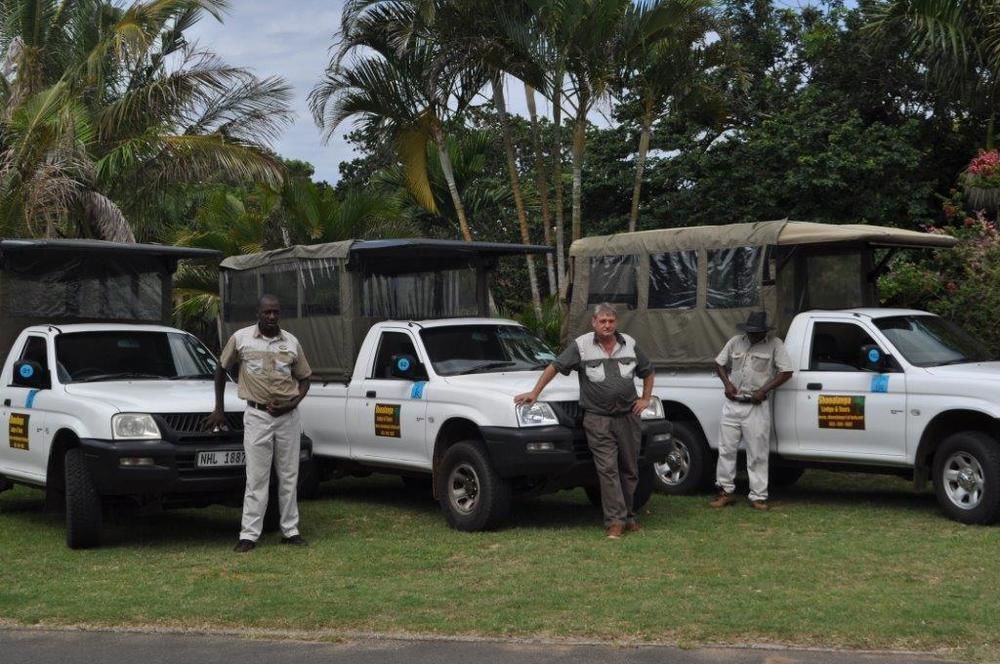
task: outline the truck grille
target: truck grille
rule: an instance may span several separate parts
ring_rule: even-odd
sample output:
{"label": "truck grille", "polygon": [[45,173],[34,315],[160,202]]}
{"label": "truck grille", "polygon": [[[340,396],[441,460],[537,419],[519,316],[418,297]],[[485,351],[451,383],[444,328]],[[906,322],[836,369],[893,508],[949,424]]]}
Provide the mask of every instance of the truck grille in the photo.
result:
{"label": "truck grille", "polygon": [[548,402],[556,412],[556,416],[566,421],[563,423],[573,426],[577,426],[582,423],[584,412],[578,401],[560,401],[556,402]]}
{"label": "truck grille", "polygon": [[231,412],[225,413],[225,417],[227,429],[219,432],[205,430],[204,421],[210,413],[205,413],[166,413],[153,415],[159,425],[164,438],[177,444],[208,444],[214,447],[221,444],[241,446],[243,430],[242,413],[238,412]]}

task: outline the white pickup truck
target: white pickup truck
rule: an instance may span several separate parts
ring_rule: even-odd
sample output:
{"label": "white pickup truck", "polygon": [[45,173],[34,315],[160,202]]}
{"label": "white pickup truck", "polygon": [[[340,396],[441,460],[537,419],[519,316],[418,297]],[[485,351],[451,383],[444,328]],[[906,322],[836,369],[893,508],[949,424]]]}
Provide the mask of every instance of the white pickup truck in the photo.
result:
{"label": "white pickup truck", "polygon": [[[556,357],[545,344],[515,321],[483,318],[416,321],[385,321],[372,326],[363,342],[349,383],[315,383],[300,407],[305,432],[313,439],[314,458],[329,473],[344,475],[378,472],[398,474],[405,479],[430,481],[449,524],[462,531],[495,528],[508,517],[513,493],[537,493],[581,486],[598,505],[600,497],[591,455],[580,427],[579,388],[576,376],[558,376],[545,390],[546,401],[516,407],[513,396],[531,389],[543,369]],[[661,405],[656,398],[643,415],[643,444],[635,506],[645,505],[654,487],[653,459],[663,459],[670,450],[669,424],[664,419]]]}
{"label": "white pickup truck", "polygon": [[192,506],[238,499],[245,482],[242,442],[242,403],[237,398],[234,384],[227,386],[225,408],[229,430],[212,433],[202,425],[213,401],[214,356],[201,342],[186,332],[163,326],[110,324],[71,324],[56,326],[35,326],[25,329],[12,346],[0,376],[0,416],[7,426],[0,428],[0,480],[45,488],[50,506],[65,504],[67,545],[76,549],[99,544],[104,501],[128,499],[141,503],[157,502],[170,506]]}
{"label": "white pickup truck", "polygon": [[[1,240],[0,245],[0,427],[0,491],[19,483],[45,490],[47,507],[66,512],[66,542],[73,549],[100,544],[103,506],[124,502],[146,508],[198,506],[216,503],[240,504],[245,482],[242,422],[243,403],[236,398],[235,384],[227,385],[225,404],[227,429],[207,432],[203,422],[214,404],[213,376],[217,358],[192,334],[158,324],[170,317],[172,275],[180,258],[215,259],[217,251],[82,240]],[[303,455],[308,460],[310,446],[304,440]],[[275,521],[275,511],[266,520]]]}
{"label": "white pickup truck", "polygon": [[[979,343],[943,319],[919,310],[863,309],[805,312],[794,317],[784,341],[795,368],[792,378],[772,395],[773,423],[771,478],[776,485],[793,483],[806,467],[895,473],[915,478],[918,484],[931,477],[941,507],[949,517],[967,523],[993,523],[1000,515],[1000,362],[993,361]],[[674,417],[675,456],[657,468],[667,488],[681,492],[712,480],[715,462],[709,448],[716,449],[724,393],[714,372],[658,372],[655,390]]]}
{"label": "white pickup truck", "polygon": [[571,336],[589,328],[591,304],[608,300],[619,305],[619,327],[635,337],[657,368],[654,393],[661,397],[677,446],[666,462],[655,466],[663,488],[669,492],[688,492],[712,484],[724,392],[714,370],[714,357],[750,312],[766,309],[795,366],[793,377],[772,395],[771,484],[794,483],[806,467],[894,474],[913,479],[916,489],[932,479],[941,508],[949,517],[967,523],[993,523],[1000,517],[1000,365],[973,339],[945,320],[922,311],[878,308],[877,279],[896,251],[952,247],[956,240],[946,235],[867,225],[835,225],[779,220],[760,223],[665,229],[580,239],[572,244],[568,331]]}

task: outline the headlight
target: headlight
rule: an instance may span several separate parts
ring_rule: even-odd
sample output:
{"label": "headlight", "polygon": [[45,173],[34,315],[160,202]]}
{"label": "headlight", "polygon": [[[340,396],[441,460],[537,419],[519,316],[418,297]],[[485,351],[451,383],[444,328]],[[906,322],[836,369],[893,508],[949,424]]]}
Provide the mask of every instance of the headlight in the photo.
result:
{"label": "headlight", "polygon": [[548,403],[542,402],[537,402],[529,404],[520,404],[516,406],[516,415],[520,427],[528,427],[554,425],[558,425],[559,421],[551,407]]}
{"label": "headlight", "polygon": [[137,413],[120,413],[112,416],[112,439],[158,439],[162,437],[159,429],[152,415]]}
{"label": "headlight", "polygon": [[661,401],[657,396],[652,396],[648,407],[640,413],[641,419],[663,419],[665,416],[663,406]]}

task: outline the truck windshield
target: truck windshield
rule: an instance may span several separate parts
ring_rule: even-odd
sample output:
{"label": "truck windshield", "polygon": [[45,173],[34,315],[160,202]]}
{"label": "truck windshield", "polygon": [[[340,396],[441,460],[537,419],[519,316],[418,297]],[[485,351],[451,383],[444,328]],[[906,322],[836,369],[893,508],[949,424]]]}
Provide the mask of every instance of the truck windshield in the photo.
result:
{"label": "truck windshield", "polygon": [[522,327],[511,325],[465,325],[422,329],[421,336],[435,372],[441,375],[456,375],[497,371],[523,371],[543,369],[555,358],[555,354],[539,339]]}
{"label": "truck windshield", "polygon": [[146,331],[115,330],[107,331],[64,333],[56,337],[57,372],[61,383],[95,382],[117,380],[163,380],[200,379],[209,380],[213,378],[216,361],[209,350],[194,337],[181,333]]}
{"label": "truck windshield", "polygon": [[875,323],[909,363],[919,367],[929,367],[994,360],[985,347],[957,326],[939,317],[928,316],[894,316],[875,319]]}

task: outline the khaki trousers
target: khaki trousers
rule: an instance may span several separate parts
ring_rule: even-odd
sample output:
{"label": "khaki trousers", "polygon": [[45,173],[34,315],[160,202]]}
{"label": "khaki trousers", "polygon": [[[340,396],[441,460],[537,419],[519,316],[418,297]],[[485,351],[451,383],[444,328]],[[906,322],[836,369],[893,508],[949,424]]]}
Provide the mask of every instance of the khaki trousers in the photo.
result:
{"label": "khaki trousers", "polygon": [[771,431],[771,405],[769,401],[758,404],[734,402],[727,400],[723,407],[719,443],[719,452],[716,477],[717,486],[727,493],[733,493],[735,489],[735,481],[737,454],[741,438],[745,441],[747,454],[747,468],[750,487],[749,500],[767,500],[769,443]]}
{"label": "khaki trousers", "polygon": [[246,472],[247,478],[241,527],[240,539],[257,541],[261,534],[269,496],[269,485],[272,460],[276,471],[281,531],[284,537],[290,537],[299,533],[298,525],[297,488],[301,439],[301,426],[297,409],[276,418],[265,411],[248,407],[244,414],[244,447],[246,454]]}
{"label": "khaki trousers", "polygon": [[605,527],[615,523],[634,522],[633,499],[638,480],[638,457],[641,444],[640,417],[632,414],[616,417],[605,416],[586,412],[582,422],[593,458],[599,481]]}

